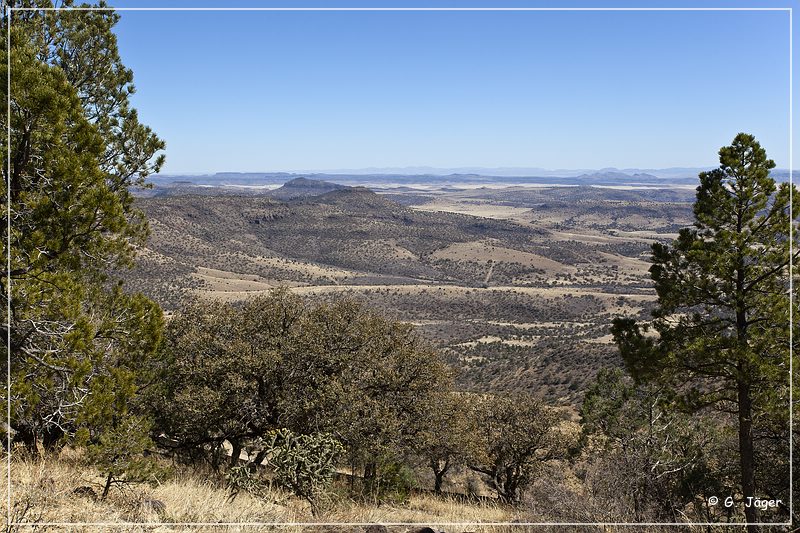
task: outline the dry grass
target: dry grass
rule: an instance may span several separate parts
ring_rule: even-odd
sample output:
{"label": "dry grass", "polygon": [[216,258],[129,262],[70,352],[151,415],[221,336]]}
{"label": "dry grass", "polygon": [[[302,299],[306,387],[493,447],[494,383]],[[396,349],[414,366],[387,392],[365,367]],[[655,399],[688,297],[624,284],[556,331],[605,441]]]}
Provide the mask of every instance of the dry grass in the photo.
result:
{"label": "dry grass", "polygon": [[424,204],[411,206],[411,208],[420,211],[445,212],[463,214],[487,218],[491,218],[505,220],[513,220],[519,222],[527,222],[531,208],[514,207],[494,204],[490,203],[456,199],[446,199],[442,198]]}
{"label": "dry grass", "polygon": [[[312,517],[308,504],[278,490],[271,490],[260,498],[241,492],[231,501],[230,493],[215,476],[197,471],[179,471],[170,479],[153,485],[137,484],[113,488],[105,502],[73,492],[79,487],[90,487],[100,495],[103,479],[100,473],[82,464],[80,456],[71,451],[46,459],[15,456],[11,464],[13,521],[31,525],[15,529],[28,532],[34,524],[38,530],[101,531],[117,530],[136,531],[264,531],[276,528],[262,523],[289,524],[294,522],[415,524],[432,525],[460,522],[477,524],[460,526],[442,526],[449,532],[500,532],[508,529],[497,526],[478,526],[478,522],[509,522],[520,518],[513,509],[489,503],[464,503],[431,495],[415,495],[403,504],[371,505],[345,500],[330,504],[320,517]],[[364,531],[363,526],[339,526],[326,528],[305,526],[281,526],[280,531]],[[413,531],[413,526],[389,526],[390,533]],[[163,501],[164,511],[154,510],[151,500]],[[204,522],[203,526],[188,526],[189,522]],[[2,498],[7,499],[7,490],[3,483]],[[7,471],[5,458],[2,467],[3,477]]]}
{"label": "dry grass", "polygon": [[204,282],[204,290],[221,292],[228,291],[250,291],[257,290],[266,291],[274,288],[275,286],[262,279],[257,276],[241,274],[215,269],[203,267],[197,267],[197,272],[191,275]]}
{"label": "dry grass", "polygon": [[540,255],[521,251],[501,246],[493,238],[481,241],[473,241],[453,244],[437,250],[429,255],[437,259],[448,259],[458,261],[469,261],[483,263],[487,263],[488,261],[513,263],[541,269],[550,274],[561,273],[576,273],[576,267],[566,265]]}

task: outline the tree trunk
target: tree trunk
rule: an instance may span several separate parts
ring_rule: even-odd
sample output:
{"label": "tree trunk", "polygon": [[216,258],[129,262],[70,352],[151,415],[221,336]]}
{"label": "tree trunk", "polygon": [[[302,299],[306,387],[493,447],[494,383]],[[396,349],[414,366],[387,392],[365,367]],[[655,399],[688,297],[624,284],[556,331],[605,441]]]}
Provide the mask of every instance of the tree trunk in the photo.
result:
{"label": "tree trunk", "polygon": [[43,433],[42,439],[42,443],[45,450],[50,451],[54,450],[63,437],[64,436],[64,432],[58,428],[47,428]]}
{"label": "tree trunk", "polygon": [[214,471],[219,471],[220,466],[220,462],[222,458],[223,453],[223,449],[221,443],[217,442],[211,443],[211,463]]}
{"label": "tree trunk", "polygon": [[101,497],[101,501],[105,501],[106,498],[108,494],[112,483],[113,477],[111,472],[109,472],[106,481]]}
{"label": "tree trunk", "polygon": [[434,490],[437,494],[441,493],[441,489],[445,472],[443,471],[437,471],[439,472],[434,472],[435,476],[434,486]]}
{"label": "tree trunk", "polygon": [[269,450],[265,449],[259,452],[255,458],[251,463],[251,468],[254,469],[258,467],[262,466],[262,464],[269,452]]}
{"label": "tree trunk", "polygon": [[[754,506],[747,506],[748,497],[756,498],[754,453],[752,429],[752,403],[750,387],[746,381],[740,378],[738,385],[738,427],[741,477],[742,491],[744,499],[746,522],[753,524],[758,522],[758,509]],[[747,525],[748,532],[755,532],[760,529],[755,525]]]}
{"label": "tree trunk", "polygon": [[[752,525],[747,525],[747,531],[751,533],[760,530],[755,524],[758,520],[758,509],[752,505],[748,506],[751,502],[748,497],[756,498],[756,493],[753,434],[752,429],[752,402],[750,381],[751,377],[751,368],[743,354],[739,356],[737,383],[738,417],[738,429],[741,481],[746,522]],[[740,250],[737,255],[736,300],[736,330],[739,349],[746,353],[749,349],[746,304],[744,291],[745,287],[746,268],[743,254]],[[742,233],[742,213],[741,208],[737,214],[737,233]]]}
{"label": "tree trunk", "polygon": [[354,460],[351,460],[350,463],[349,489],[351,495],[354,494],[355,486],[356,468],[356,464]]}
{"label": "tree trunk", "polygon": [[39,456],[39,449],[37,443],[37,439],[35,431],[26,426],[21,426],[18,430],[16,437],[18,440],[22,441],[28,453],[29,453],[33,456]]}
{"label": "tree trunk", "polygon": [[366,480],[370,480],[376,478],[376,472],[377,468],[375,462],[367,462],[364,467],[364,471],[363,478]]}
{"label": "tree trunk", "polygon": [[498,485],[500,489],[499,494],[500,498],[505,502],[511,504],[517,503],[518,499],[518,495],[517,492],[519,484],[518,477],[513,466],[506,466]]}
{"label": "tree trunk", "polygon": [[314,519],[318,518],[320,513],[320,507],[318,499],[313,497],[308,497],[307,499],[308,503],[309,501],[311,514]]}
{"label": "tree trunk", "polygon": [[242,446],[238,440],[234,440],[236,441],[231,441],[232,452],[229,464],[230,468],[237,466],[239,462],[242,450]]}
{"label": "tree trunk", "polygon": [[367,462],[364,467],[364,473],[363,477],[364,485],[365,490],[370,494],[375,495],[374,492],[377,492],[377,464],[374,462]]}
{"label": "tree trunk", "polygon": [[443,466],[440,466],[439,461],[432,459],[430,461],[430,465],[434,474],[434,490],[437,494],[441,493],[441,489],[443,482],[444,477],[449,469],[449,458],[445,462]]}

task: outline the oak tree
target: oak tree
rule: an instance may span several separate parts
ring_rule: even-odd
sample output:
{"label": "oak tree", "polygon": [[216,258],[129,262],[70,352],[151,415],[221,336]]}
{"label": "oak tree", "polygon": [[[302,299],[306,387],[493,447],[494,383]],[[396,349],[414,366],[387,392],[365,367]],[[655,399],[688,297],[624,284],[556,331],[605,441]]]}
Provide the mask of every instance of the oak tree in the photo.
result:
{"label": "oak tree", "polygon": [[471,402],[471,412],[477,432],[476,436],[477,448],[468,463],[470,469],[482,475],[487,483],[503,501],[512,503],[520,500],[525,489],[534,479],[539,469],[546,461],[565,457],[567,448],[566,440],[557,428],[559,418],[554,410],[545,406],[541,401],[528,394],[517,393],[473,398]]}

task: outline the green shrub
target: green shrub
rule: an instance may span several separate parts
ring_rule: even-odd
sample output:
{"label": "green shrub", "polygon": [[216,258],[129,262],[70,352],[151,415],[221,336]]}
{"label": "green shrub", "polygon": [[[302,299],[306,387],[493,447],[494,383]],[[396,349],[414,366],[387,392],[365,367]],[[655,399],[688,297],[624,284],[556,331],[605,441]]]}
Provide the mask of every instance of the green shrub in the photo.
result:
{"label": "green shrub", "polygon": [[78,443],[87,445],[87,459],[104,473],[106,479],[101,499],[105,500],[112,486],[140,482],[153,482],[167,475],[167,470],[158,465],[153,457],[147,455],[147,451],[153,448],[153,444],[148,435],[148,430],[151,426],[150,421],[142,417],[129,416],[114,427],[109,428],[94,442],[88,441],[88,431],[78,431]]}
{"label": "green shrub", "polygon": [[377,480],[378,498],[385,501],[392,501],[396,503],[400,503],[408,501],[412,490],[417,486],[416,478],[412,469],[403,463],[393,462],[382,467]]}

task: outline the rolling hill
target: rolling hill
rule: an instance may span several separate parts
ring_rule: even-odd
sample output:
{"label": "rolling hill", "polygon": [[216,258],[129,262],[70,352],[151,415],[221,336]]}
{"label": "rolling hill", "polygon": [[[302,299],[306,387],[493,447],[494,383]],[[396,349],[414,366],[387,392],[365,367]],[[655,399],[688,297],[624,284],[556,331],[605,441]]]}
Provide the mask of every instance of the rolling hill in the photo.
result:
{"label": "rolling hill", "polygon": [[691,215],[686,190],[624,190],[589,187],[489,189],[378,194],[369,189],[296,178],[277,189],[256,194],[175,194],[136,200],[150,222],[152,235],[134,270],[123,273],[128,287],[148,294],[169,310],[177,310],[185,297],[241,300],[284,284],[310,299],[354,298],[389,315],[411,323],[444,353],[457,370],[460,387],[472,390],[525,389],[562,403],[573,404],[599,367],[619,363],[607,331],[612,317],[620,313],[646,313],[653,299],[647,275],[649,244],[657,239],[665,239]]}

